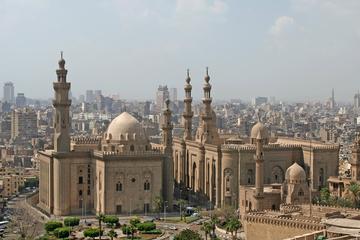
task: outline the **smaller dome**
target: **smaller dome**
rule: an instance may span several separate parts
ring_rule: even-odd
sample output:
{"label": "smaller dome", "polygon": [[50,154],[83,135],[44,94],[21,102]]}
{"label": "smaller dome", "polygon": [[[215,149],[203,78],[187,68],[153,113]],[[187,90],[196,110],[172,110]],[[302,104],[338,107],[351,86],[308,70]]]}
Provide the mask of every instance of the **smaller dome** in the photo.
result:
{"label": "smaller dome", "polygon": [[251,139],[268,139],[269,137],[267,128],[261,122],[257,122],[252,128],[251,133]]}
{"label": "smaller dome", "polygon": [[299,164],[295,162],[295,163],[290,166],[287,170],[285,175],[285,179],[289,182],[296,182],[298,183],[307,181],[306,180],[306,174],[304,170]]}

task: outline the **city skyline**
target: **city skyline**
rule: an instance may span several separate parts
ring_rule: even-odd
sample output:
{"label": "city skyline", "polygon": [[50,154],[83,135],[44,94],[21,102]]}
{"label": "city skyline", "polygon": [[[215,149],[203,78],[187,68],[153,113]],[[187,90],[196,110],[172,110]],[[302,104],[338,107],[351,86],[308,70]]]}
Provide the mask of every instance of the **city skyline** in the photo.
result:
{"label": "city skyline", "polygon": [[[1,1],[0,6],[0,27],[1,33],[0,44],[8,47],[2,50],[0,62],[2,67],[0,83],[12,81],[18,90],[30,98],[38,97],[50,98],[52,94],[47,90],[53,80],[54,62],[59,58],[59,52],[63,49],[69,70],[69,78],[73,83],[73,95],[83,94],[82,88],[85,84],[90,89],[102,89],[105,95],[118,94],[126,99],[153,99],[156,87],[162,83],[182,90],[187,68],[189,67],[194,87],[194,99],[201,99],[201,90],[206,66],[209,66],[212,83],[217,90],[214,94],[214,99],[229,99],[233,98],[249,100],[256,96],[275,96],[279,99],[292,101],[323,100],[331,97],[331,89],[335,87],[335,96],[337,101],[351,102],[359,86],[357,82],[360,76],[356,63],[360,60],[360,49],[357,43],[360,38],[360,30],[352,23],[360,21],[358,14],[360,3],[356,1],[292,0],[273,3],[265,2],[206,0],[188,1],[184,0],[170,1],[86,1],[86,9],[83,1],[68,2],[17,1]],[[129,90],[142,85],[135,92]],[[35,84],[37,88],[31,88]]]}

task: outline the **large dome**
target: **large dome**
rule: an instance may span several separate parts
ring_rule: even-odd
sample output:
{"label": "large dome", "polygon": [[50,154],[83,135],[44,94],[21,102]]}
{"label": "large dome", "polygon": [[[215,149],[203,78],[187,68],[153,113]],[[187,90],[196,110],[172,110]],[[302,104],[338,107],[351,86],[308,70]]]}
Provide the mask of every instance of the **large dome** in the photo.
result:
{"label": "large dome", "polygon": [[123,112],[118,116],[112,120],[112,121],[109,125],[107,131],[106,138],[110,140],[145,140],[147,139],[143,128],[138,120],[127,112]]}
{"label": "large dome", "polygon": [[252,128],[251,133],[251,139],[267,139],[269,138],[268,134],[268,130],[267,129],[261,122],[257,122]]}
{"label": "large dome", "polygon": [[306,180],[306,174],[304,170],[299,164],[295,162],[295,163],[288,168],[285,175],[285,179],[289,182],[293,182],[298,183],[305,182]]}

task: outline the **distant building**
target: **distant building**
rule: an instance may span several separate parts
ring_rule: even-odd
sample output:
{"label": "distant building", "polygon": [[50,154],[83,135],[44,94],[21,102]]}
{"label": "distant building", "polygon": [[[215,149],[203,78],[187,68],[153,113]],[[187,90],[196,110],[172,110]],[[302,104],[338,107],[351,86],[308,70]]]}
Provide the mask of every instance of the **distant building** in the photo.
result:
{"label": "distant building", "polygon": [[37,125],[37,116],[36,112],[32,109],[26,108],[22,109],[17,109],[13,110],[11,117],[11,138],[14,139],[19,138],[25,140],[26,140],[37,137],[38,130]]}
{"label": "distant building", "polygon": [[355,94],[354,99],[354,108],[355,110],[359,110],[360,108],[360,93],[358,92],[359,93]]}
{"label": "distant building", "polygon": [[330,109],[334,109],[335,107],[335,100],[334,87],[332,90],[332,95],[330,99]]}
{"label": "distant building", "polygon": [[24,94],[25,93],[18,93],[16,99],[16,107],[21,108],[22,108],[26,106],[26,98]]}
{"label": "distant building", "polygon": [[3,91],[3,98],[4,102],[9,102],[7,103],[13,104],[15,99],[14,98],[14,86],[12,82],[7,82],[4,84]]}
{"label": "distant building", "polygon": [[160,85],[156,93],[156,103],[155,101],[156,107],[156,111],[159,112],[164,108],[165,104],[165,100],[168,99],[169,99],[170,95],[168,88],[165,84],[165,86]]}
{"label": "distant building", "polygon": [[86,102],[89,103],[93,103],[95,100],[95,96],[93,90],[87,90],[86,93]]}
{"label": "distant building", "polygon": [[254,106],[258,106],[262,104],[264,104],[268,102],[268,98],[266,97],[257,97],[253,99],[252,103]]}
{"label": "distant building", "polygon": [[177,102],[177,88],[170,88],[170,92],[169,93],[170,97],[170,101],[173,103]]}
{"label": "distant building", "polygon": [[3,115],[3,117],[0,122],[0,138],[3,139],[9,140],[11,137],[11,118],[10,114],[5,114],[7,115]]}

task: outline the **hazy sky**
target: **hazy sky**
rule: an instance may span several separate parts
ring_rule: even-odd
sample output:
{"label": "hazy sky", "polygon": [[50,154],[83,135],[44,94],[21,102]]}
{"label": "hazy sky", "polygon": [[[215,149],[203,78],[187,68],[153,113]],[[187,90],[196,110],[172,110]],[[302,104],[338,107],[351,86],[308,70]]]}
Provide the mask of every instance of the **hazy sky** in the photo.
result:
{"label": "hazy sky", "polygon": [[274,96],[278,99],[291,100],[324,99],[329,97],[334,86],[337,100],[352,101],[354,93],[360,88],[360,0],[228,0],[33,0],[0,0],[0,85],[9,80],[15,83],[15,92],[25,92],[25,96],[46,98],[53,95],[52,83],[56,78],[55,71],[61,50],[63,50],[69,72],[68,79],[72,84],[73,95],[83,94],[86,89],[102,89],[105,94],[119,94],[121,98],[141,99],[154,98],[158,84],[163,84],[178,88],[180,98],[183,94],[183,87],[187,67],[191,72],[194,98],[201,97],[205,67],[209,66],[214,99],[238,98],[248,100],[255,96]]}

